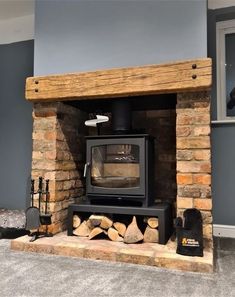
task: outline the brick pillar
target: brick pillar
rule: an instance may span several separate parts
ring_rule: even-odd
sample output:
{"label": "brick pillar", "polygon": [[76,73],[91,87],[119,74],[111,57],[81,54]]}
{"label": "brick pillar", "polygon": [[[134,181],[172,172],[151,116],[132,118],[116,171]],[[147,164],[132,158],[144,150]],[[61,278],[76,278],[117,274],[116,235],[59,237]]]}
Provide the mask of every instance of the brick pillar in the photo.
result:
{"label": "brick pillar", "polygon": [[76,108],[60,103],[42,103],[44,104],[35,103],[33,111],[33,143],[32,166],[32,176],[36,181],[39,176],[50,180],[50,200],[49,209],[52,214],[52,225],[49,227],[51,232],[56,233],[66,229],[67,209],[69,204],[74,202],[74,199],[82,195],[84,191],[83,185],[81,179],[81,173],[84,154],[84,147],[82,139],[84,126],[84,114]]}
{"label": "brick pillar", "polygon": [[212,210],[211,187],[211,154],[210,131],[210,95],[206,92],[199,92],[195,93],[185,93],[177,95],[177,104],[176,111],[177,115],[176,128],[176,142],[177,164],[177,211],[178,215],[182,215],[183,211],[187,208],[195,207],[201,211],[203,219],[203,235],[205,240],[212,243]]}

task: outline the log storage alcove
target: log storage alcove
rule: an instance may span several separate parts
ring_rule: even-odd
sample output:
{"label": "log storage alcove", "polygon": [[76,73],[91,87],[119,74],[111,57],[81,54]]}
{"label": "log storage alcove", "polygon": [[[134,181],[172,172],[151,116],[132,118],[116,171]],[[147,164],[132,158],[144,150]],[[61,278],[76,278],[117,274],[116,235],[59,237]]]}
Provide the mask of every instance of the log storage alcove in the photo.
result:
{"label": "log storage alcove", "polygon": [[[212,214],[211,185],[211,155],[210,132],[210,91],[212,83],[212,64],[210,58],[204,58],[157,65],[153,65],[86,72],[67,74],[40,76],[27,78],[26,85],[26,99],[34,103],[33,116],[34,121],[33,131],[32,178],[36,179],[40,176],[50,179],[50,211],[52,215],[52,224],[49,231],[55,233],[65,230],[68,207],[76,198],[85,194],[81,174],[83,167],[83,157],[82,146],[77,146],[85,132],[81,132],[84,121],[83,112],[79,110],[75,104],[84,102],[91,105],[97,101],[106,103],[119,98],[132,98],[144,102],[143,97],[155,95],[156,104],[161,95],[167,94],[164,100],[170,100],[167,96],[172,94],[176,95],[176,122],[175,126],[176,144],[175,160],[176,164],[176,195],[175,200],[177,215],[181,215],[185,209],[195,207],[201,211],[203,219],[203,233],[209,257],[200,267],[200,259],[191,259],[196,266],[192,268],[192,264],[186,264],[184,269],[194,271],[211,271],[213,267]],[[180,259],[180,265],[174,264],[172,259],[156,259],[151,262],[148,257],[148,264],[153,265],[179,268],[182,263],[186,263],[186,258]],[[19,250],[19,245],[15,244],[15,248]]]}

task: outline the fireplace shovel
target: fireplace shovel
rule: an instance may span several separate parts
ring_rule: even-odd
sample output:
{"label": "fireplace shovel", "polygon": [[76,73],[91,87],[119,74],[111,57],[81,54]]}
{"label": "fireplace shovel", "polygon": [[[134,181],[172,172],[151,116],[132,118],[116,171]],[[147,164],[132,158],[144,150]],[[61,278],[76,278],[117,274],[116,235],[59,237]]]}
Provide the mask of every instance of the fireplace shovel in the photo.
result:
{"label": "fireplace shovel", "polygon": [[34,204],[34,180],[31,180],[31,200],[32,206],[27,209],[25,215],[26,213],[26,224],[25,229],[28,231],[38,229],[40,226],[40,213],[39,208],[35,207]]}

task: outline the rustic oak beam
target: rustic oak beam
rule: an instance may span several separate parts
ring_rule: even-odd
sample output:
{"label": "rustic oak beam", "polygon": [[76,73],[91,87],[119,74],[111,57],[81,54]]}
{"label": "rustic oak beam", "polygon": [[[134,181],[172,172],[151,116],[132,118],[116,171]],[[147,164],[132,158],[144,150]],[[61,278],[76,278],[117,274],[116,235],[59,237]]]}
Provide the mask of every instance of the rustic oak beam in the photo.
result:
{"label": "rustic oak beam", "polygon": [[171,93],[201,91],[210,89],[212,82],[212,63],[210,58],[192,60],[167,64],[136,67],[105,70],[91,72],[33,77],[27,78],[26,83],[26,99],[33,101],[63,101],[97,99],[145,95]]}

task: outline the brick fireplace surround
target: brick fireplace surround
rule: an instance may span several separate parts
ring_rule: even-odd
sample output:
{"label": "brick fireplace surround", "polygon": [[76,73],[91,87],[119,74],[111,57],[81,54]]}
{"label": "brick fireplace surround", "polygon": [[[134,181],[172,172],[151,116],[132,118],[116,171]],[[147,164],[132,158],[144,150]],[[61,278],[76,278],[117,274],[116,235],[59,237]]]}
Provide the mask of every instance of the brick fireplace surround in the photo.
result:
{"label": "brick fireplace surround", "polygon": [[[200,59],[202,60],[186,61],[168,64],[109,70],[65,75],[28,78],[26,85],[26,98],[34,103],[33,110],[33,141],[32,164],[32,178],[36,179],[40,176],[50,180],[50,199],[49,210],[53,214],[50,229],[54,234],[66,230],[67,206],[85,194],[82,175],[85,155],[84,146],[84,137],[87,133],[84,127],[84,121],[88,118],[88,113],[79,109],[77,105],[67,103],[86,101],[91,103],[95,100],[115,100],[115,98],[137,96],[141,100],[142,96],[151,95],[157,102],[159,94],[176,94],[176,108],[138,111],[133,111],[133,126],[137,127],[143,125],[147,132],[155,137],[157,145],[155,167],[156,177],[155,181],[156,189],[156,200],[165,201],[173,201],[176,207],[176,214],[182,216],[184,209],[195,207],[201,211],[203,218],[203,233],[206,249],[210,256],[210,268],[195,269],[198,271],[210,271],[213,267],[212,212],[211,185],[211,155],[210,132],[210,96],[209,92],[211,85],[211,59]],[[12,244],[12,248],[20,249],[16,242]],[[187,270],[195,270],[191,265]],[[164,265],[173,268],[179,268],[170,265]],[[196,259],[191,257],[192,261],[196,263]]]}

